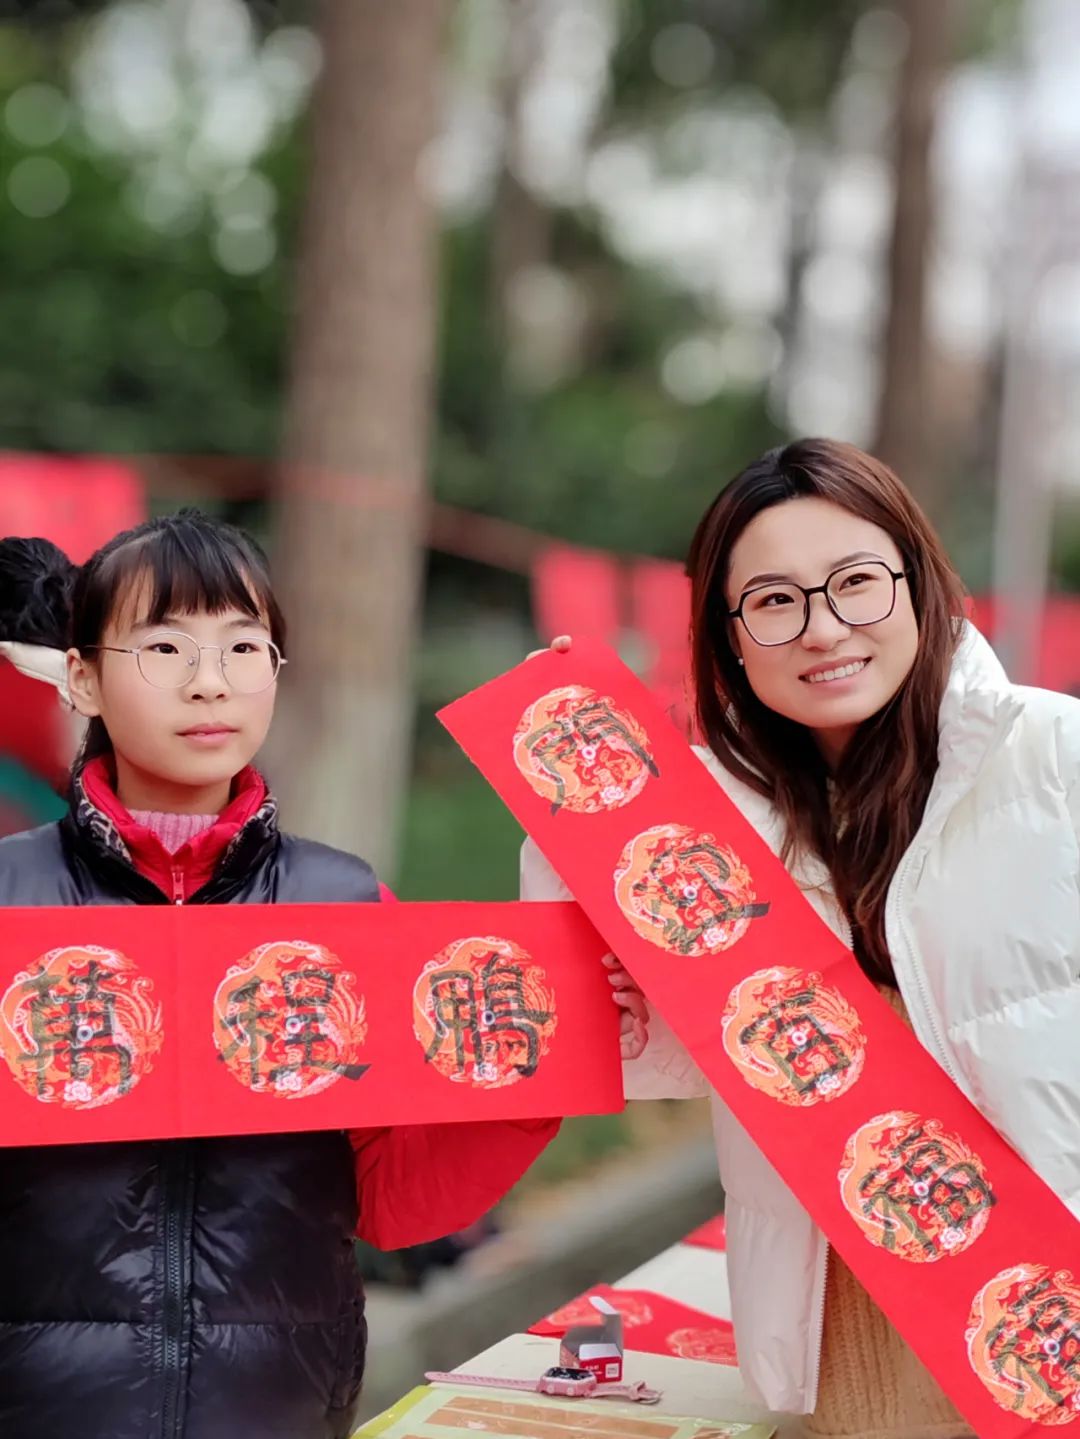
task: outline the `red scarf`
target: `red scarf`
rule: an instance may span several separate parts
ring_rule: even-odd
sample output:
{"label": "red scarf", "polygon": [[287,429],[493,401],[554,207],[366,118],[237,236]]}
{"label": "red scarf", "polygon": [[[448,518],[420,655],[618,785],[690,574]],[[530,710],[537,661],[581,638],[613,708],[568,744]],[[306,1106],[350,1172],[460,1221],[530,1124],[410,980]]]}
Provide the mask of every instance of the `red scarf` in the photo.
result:
{"label": "red scarf", "polygon": [[134,868],[174,902],[185,901],[211,879],[222,856],[229,844],[258,811],[267,798],[267,786],[261,775],[251,765],[241,771],[234,780],[232,798],[210,827],[195,836],[174,853],[170,853],[153,829],[136,821],[119,800],[113,787],[109,763],[104,756],[88,762],[81,776],[86,797],[113,825],[129,852]]}

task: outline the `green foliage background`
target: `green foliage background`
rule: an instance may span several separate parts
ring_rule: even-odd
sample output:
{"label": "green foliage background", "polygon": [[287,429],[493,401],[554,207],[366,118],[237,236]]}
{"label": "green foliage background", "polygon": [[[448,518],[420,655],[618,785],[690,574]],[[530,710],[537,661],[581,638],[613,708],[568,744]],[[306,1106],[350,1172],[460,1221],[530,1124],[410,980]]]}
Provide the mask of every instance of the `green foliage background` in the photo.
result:
{"label": "green foliage background", "polygon": [[[73,108],[70,124],[53,143],[26,148],[4,127],[0,136],[0,447],[14,450],[272,456],[278,445],[289,342],[292,256],[307,161],[303,120],[279,132],[254,167],[276,192],[276,255],[269,267],[250,277],[227,273],[214,253],[212,206],[205,202],[174,230],[152,228],[130,202],[134,160],[101,150],[80,127]],[[675,338],[725,317],[704,313],[698,299],[616,254],[587,206],[562,206],[549,216],[549,263],[604,298],[583,366],[546,388],[525,388],[509,370],[493,304],[493,207],[447,225],[443,234],[440,373],[431,479],[438,499],[576,543],[679,558],[698,515],[730,474],[784,434],[770,413],[765,390],[725,390],[704,404],[682,405],[660,382],[661,357]],[[525,579],[441,556],[432,556],[418,674],[418,750],[399,884],[406,897],[510,895],[516,891],[517,828],[429,716],[438,705],[517,658],[533,642]],[[857,0],[759,0],[755,4],[699,0],[622,0],[621,29],[598,133],[617,136],[625,125],[684,114],[734,85],[763,99],[786,124],[822,139],[854,23],[869,8]],[[0,10],[0,118],[11,96],[31,82],[70,92],[72,59],[101,3]],[[700,86],[674,89],[658,78],[651,58],[658,31],[676,21],[697,24],[712,37],[718,62]],[[71,184],[67,202],[49,218],[29,218],[8,199],[10,174],[29,154],[57,161]],[[997,0],[967,11],[961,54],[1008,46],[1017,0]],[[975,496],[985,492],[985,478],[951,472],[946,478],[958,493],[956,545],[964,563]],[[1058,580],[1080,588],[1080,527],[1064,515],[1055,556]],[[310,7],[299,1],[251,7],[261,27],[304,22]],[[668,449],[670,466],[644,474],[633,451],[645,431]],[[232,516],[265,534],[267,517],[258,505],[233,506]]]}

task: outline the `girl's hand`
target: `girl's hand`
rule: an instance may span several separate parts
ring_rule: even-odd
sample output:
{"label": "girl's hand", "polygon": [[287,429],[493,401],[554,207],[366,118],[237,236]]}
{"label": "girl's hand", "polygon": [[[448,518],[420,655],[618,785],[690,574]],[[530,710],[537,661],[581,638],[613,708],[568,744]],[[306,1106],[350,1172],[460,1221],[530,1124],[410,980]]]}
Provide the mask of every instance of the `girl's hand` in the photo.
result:
{"label": "girl's hand", "polygon": [[[555,637],[548,648],[557,653],[565,653],[570,650],[572,643],[572,638],[566,635]],[[531,652],[527,655],[527,658],[533,658],[548,652],[548,649],[539,649]]]}
{"label": "girl's hand", "polygon": [[620,1010],[620,1047],[623,1060],[637,1059],[644,1051],[648,1038],[648,1007],[644,996],[615,955],[608,953],[603,959],[613,991],[612,998]]}

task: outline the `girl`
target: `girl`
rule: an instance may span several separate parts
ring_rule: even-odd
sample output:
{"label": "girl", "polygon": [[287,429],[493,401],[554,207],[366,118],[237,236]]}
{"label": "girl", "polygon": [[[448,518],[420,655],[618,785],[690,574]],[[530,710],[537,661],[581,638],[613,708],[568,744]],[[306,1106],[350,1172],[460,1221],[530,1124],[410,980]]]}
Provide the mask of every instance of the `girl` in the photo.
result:
{"label": "girl", "polygon": [[[464,1228],[504,1195],[557,1131],[553,1120],[0,1150],[0,1433],[7,1439],[232,1439],[345,1439],[351,1431],[365,1359],[364,1299],[353,1252],[354,1233],[385,1249],[411,1245]],[[49,653],[30,646],[67,646],[66,681],[72,705],[90,723],[73,775],[69,813],[59,823],[0,841],[0,905],[321,902],[375,902],[380,892],[371,868],[358,858],[278,831],[275,802],[252,762],[271,721],[286,635],[261,551],[239,531],[187,510],[119,535],[77,571],[45,540],[0,542],[0,617],[13,659],[27,670],[49,674]]]}
{"label": "girl", "polygon": [[[985,640],[963,618],[961,586],[927,520],[890,469],[849,445],[807,439],[767,453],[722,491],[701,522],[690,549],[692,668],[703,765],[783,860],[812,906],[853,949],[859,963],[959,1087],[1068,1205],[1080,1216],[1080,909],[1080,702],[1062,695],[1011,686]],[[718,1154],[727,1200],[730,1277],[741,1367],[769,1409],[807,1415],[805,1434],[869,1439],[957,1439],[972,1433],[910,1349],[888,1323],[745,1132],[713,1094]],[[629,1097],[656,1098],[708,1092],[704,1079],[657,1016],[643,1056],[626,1068]],[[531,845],[524,856],[524,891],[530,898],[553,897],[559,885]]]}

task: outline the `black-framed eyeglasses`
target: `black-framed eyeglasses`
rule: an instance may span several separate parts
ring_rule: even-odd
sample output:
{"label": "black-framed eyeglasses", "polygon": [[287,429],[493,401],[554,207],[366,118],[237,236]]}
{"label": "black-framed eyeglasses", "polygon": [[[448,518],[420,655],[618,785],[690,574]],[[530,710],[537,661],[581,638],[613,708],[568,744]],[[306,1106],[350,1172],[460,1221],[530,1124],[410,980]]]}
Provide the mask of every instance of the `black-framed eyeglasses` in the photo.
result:
{"label": "black-framed eyeglasses", "polygon": [[907,570],[894,571],[884,562],[868,561],[845,565],[832,572],[822,585],[806,588],[790,581],[762,584],[744,592],[736,608],[727,612],[729,619],[740,620],[752,640],[760,646],[771,647],[790,643],[803,635],[809,625],[811,596],[823,594],[831,611],[840,622],[850,627],[862,627],[880,622],[890,617],[895,607],[897,582],[907,577]]}
{"label": "black-framed eyeglasses", "polygon": [[286,661],[273,641],[263,636],[241,636],[226,645],[201,645],[184,632],[165,630],[153,634],[136,647],[98,645],[85,648],[134,655],[142,678],[154,688],[177,691],[188,686],[198,674],[202,651],[217,651],[222,678],[236,693],[251,694],[258,693],[272,686]]}

